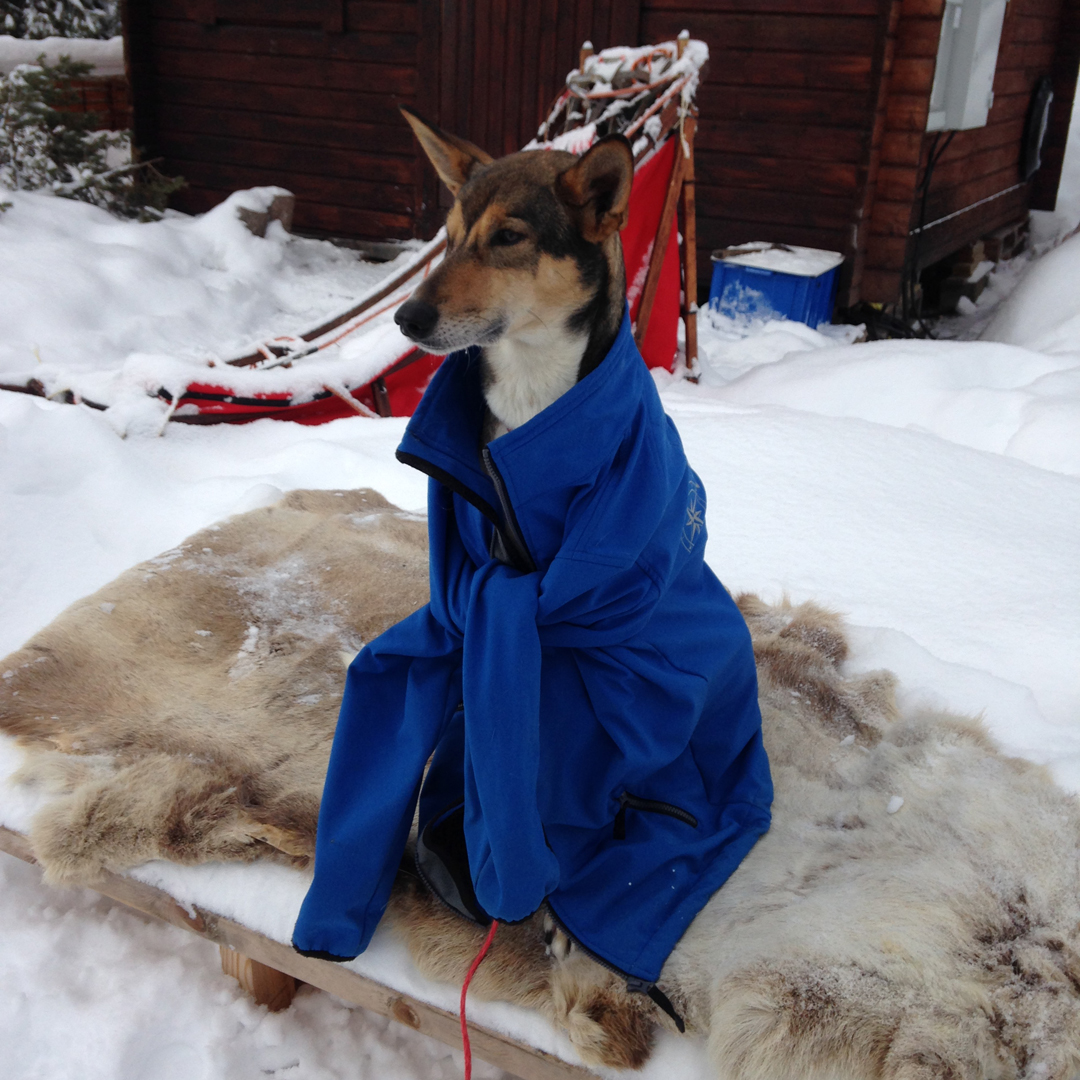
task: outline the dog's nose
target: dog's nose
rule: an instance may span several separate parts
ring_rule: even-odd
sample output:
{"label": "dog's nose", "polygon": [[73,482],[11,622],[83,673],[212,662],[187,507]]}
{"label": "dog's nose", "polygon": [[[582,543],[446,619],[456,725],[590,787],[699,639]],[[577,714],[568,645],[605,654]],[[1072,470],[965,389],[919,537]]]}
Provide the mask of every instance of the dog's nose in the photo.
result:
{"label": "dog's nose", "polygon": [[438,321],[439,315],[438,309],[427,302],[414,298],[403,304],[397,311],[394,317],[396,322],[407,337],[415,341],[421,341],[429,335]]}

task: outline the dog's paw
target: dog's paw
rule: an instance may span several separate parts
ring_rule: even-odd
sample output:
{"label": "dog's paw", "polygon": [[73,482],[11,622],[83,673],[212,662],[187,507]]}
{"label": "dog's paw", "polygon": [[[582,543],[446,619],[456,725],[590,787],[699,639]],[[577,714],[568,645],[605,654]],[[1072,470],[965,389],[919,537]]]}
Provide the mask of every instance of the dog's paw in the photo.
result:
{"label": "dog's paw", "polygon": [[544,914],[544,941],[546,954],[557,961],[562,962],[568,959],[574,948],[573,942],[555,923],[550,914]]}

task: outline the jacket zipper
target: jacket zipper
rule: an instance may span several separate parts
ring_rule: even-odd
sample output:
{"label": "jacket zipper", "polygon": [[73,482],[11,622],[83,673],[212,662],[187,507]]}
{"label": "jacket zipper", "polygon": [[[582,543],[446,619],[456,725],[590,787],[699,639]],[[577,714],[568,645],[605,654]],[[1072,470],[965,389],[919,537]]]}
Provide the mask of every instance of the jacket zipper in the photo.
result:
{"label": "jacket zipper", "polygon": [[549,900],[544,902],[544,908],[555,924],[573,945],[602,967],[624,980],[626,984],[627,992],[644,994],[674,1021],[680,1033],[685,1033],[685,1024],[682,1018],[677,1012],[669,998],[661,991],[655,983],[629,974],[601,957],[580,942],[571,932],[554,910]]}
{"label": "jacket zipper", "polygon": [[536,565],[530,554],[517,522],[516,515],[506,489],[505,483],[492,457],[489,447],[485,446],[482,450],[482,459],[486,470],[493,483],[499,500],[503,521],[503,530],[505,538],[508,542],[509,553],[516,564],[515,568],[530,573],[536,571]]}
{"label": "jacket zipper", "polygon": [[625,820],[627,808],[641,811],[661,814],[677,819],[694,828],[698,826],[697,818],[687,810],[670,803],[637,797],[625,791],[619,795],[620,808],[614,821],[614,839],[620,840],[625,839]]}

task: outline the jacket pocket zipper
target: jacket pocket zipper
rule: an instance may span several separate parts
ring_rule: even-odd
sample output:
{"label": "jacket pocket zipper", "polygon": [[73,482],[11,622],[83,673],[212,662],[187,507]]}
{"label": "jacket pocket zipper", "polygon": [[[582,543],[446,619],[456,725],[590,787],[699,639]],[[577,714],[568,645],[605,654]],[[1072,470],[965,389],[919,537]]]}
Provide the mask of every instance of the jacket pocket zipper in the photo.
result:
{"label": "jacket pocket zipper", "polygon": [[619,797],[620,808],[614,821],[614,839],[621,840],[626,838],[625,821],[627,808],[645,812],[656,813],[671,817],[681,821],[693,828],[697,828],[698,822],[695,816],[688,811],[673,804],[661,801],[641,798],[624,791]]}

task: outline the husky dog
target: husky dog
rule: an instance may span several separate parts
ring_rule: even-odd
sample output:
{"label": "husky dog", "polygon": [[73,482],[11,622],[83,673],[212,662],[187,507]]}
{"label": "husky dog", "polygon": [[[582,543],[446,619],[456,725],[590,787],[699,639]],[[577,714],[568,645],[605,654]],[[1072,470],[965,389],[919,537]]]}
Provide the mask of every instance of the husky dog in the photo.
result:
{"label": "husky dog", "polygon": [[626,283],[619,231],[625,224],[633,174],[633,157],[628,141],[618,134],[601,139],[581,158],[560,151],[523,151],[495,161],[472,143],[444,133],[404,107],[402,111],[439,175],[456,198],[447,220],[447,251],[444,261],[394,316],[405,335],[434,354],[481,346],[484,394],[489,411],[485,442],[520,426],[554,402],[600,363],[616,338],[624,310]]}

